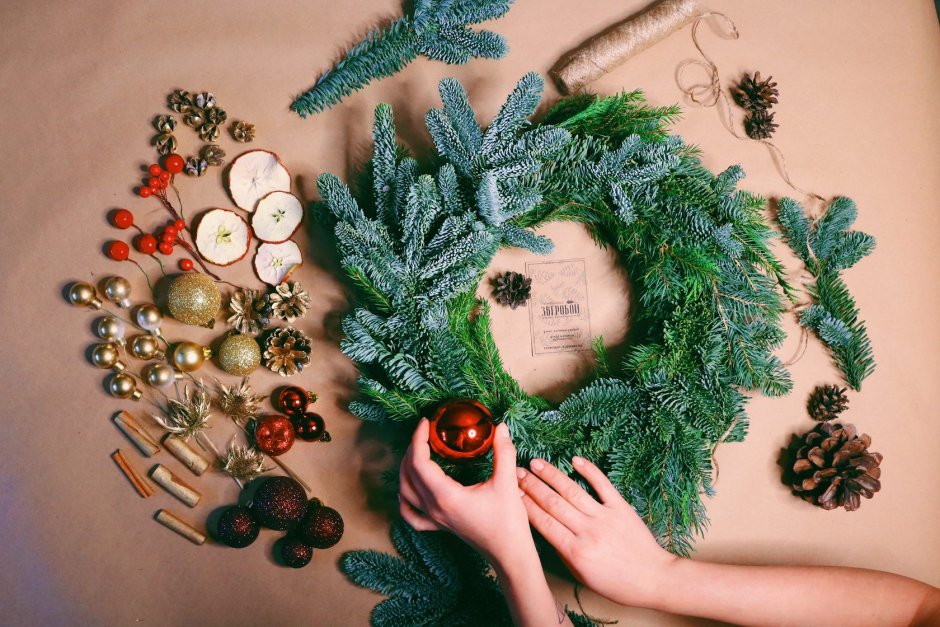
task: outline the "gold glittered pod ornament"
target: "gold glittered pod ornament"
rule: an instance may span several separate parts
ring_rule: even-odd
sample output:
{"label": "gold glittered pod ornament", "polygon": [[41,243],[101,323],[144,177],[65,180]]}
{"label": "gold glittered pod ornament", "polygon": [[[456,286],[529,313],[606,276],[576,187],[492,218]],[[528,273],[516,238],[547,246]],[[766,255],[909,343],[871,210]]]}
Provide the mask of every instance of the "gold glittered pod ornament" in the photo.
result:
{"label": "gold glittered pod ornament", "polygon": [[104,340],[110,341],[122,347],[125,343],[124,335],[125,333],[125,324],[114,316],[105,316],[95,321],[95,334],[99,337]]}
{"label": "gold glittered pod ornament", "polygon": [[149,334],[141,334],[130,338],[130,351],[133,356],[139,359],[146,360],[154,359],[163,360],[166,354],[160,349],[160,345],[156,336]]}
{"label": "gold glittered pod ornament", "polygon": [[110,379],[108,383],[109,392],[113,397],[121,399],[130,399],[138,402],[142,396],[142,392],[137,389],[136,382],[133,377],[125,372],[120,372],[113,375]]}
{"label": "gold glittered pod ornament", "polygon": [[102,369],[114,369],[117,373],[126,369],[126,365],[120,359],[120,351],[118,345],[112,342],[106,342],[95,345],[92,350],[91,359],[94,365]]}
{"label": "gold glittered pod ornament", "polygon": [[254,372],[260,364],[261,358],[261,352],[257,341],[250,336],[239,334],[233,334],[226,338],[219,347],[218,358],[220,367],[229,374],[240,376],[247,376]]}
{"label": "gold glittered pod ornament", "polygon": [[134,313],[134,320],[136,325],[140,328],[158,335],[163,321],[163,317],[159,310],[155,305],[147,303],[138,306]]}
{"label": "gold glittered pod ornament", "polygon": [[167,388],[176,381],[183,379],[185,375],[181,372],[175,371],[167,365],[160,363],[149,363],[141,370],[142,377],[146,383],[152,387],[161,388]]}
{"label": "gold glittered pod ornament", "polygon": [[70,286],[68,293],[68,299],[71,304],[78,307],[82,307],[86,306],[98,311],[102,306],[102,301],[97,298],[97,294],[94,286],[86,282],[81,281],[77,281]]}
{"label": "gold glittered pod ornament", "polygon": [[196,272],[186,272],[176,277],[169,286],[167,302],[170,313],[176,319],[185,324],[200,326],[213,326],[215,317],[221,307],[221,294],[216,284],[206,275]]}
{"label": "gold glittered pod ornament", "polygon": [[104,294],[106,299],[117,304],[119,307],[127,309],[131,306],[130,294],[131,292],[131,284],[126,278],[119,276],[112,276],[105,281],[104,286]]}
{"label": "gold glittered pod ornament", "polygon": [[174,348],[172,354],[172,361],[174,366],[179,370],[185,372],[191,372],[196,370],[202,366],[204,362],[212,356],[212,350],[193,342],[184,341],[177,344]]}

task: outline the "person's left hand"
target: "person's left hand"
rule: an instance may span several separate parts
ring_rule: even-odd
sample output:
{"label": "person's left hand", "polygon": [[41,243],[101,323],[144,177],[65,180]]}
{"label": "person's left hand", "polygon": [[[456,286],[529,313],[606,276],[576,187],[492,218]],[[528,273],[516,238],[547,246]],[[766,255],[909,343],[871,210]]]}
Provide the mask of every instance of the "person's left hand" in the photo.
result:
{"label": "person's left hand", "polygon": [[445,529],[454,533],[482,553],[496,565],[505,564],[526,549],[534,546],[528,519],[517,482],[516,467],[516,452],[505,424],[497,425],[494,441],[494,472],[487,482],[471,486],[464,486],[448,476],[432,459],[428,441],[429,421],[423,418],[418,424],[400,469],[400,513],[411,526],[420,531]]}

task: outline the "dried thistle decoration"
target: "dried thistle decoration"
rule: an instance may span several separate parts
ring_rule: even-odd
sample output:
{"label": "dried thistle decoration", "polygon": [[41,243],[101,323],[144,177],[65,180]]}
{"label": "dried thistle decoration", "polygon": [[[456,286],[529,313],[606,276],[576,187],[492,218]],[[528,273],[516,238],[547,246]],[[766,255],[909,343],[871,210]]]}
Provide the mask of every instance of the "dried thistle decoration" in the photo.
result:
{"label": "dried thistle decoration", "polygon": [[264,458],[261,452],[253,448],[236,444],[234,437],[229,445],[223,460],[223,470],[240,483],[247,483],[251,481],[272,468],[264,466]]}
{"label": "dried thistle decoration", "polygon": [[154,144],[158,152],[162,155],[167,155],[175,152],[177,147],[177,141],[174,135],[168,132],[158,134],[154,139]]}
{"label": "dried thistle decoration", "polygon": [[228,307],[231,314],[226,321],[238,332],[248,335],[258,335],[270,322],[270,307],[268,301],[260,292],[249,289],[239,289],[231,296]]}
{"label": "dried thistle decoration", "polygon": [[292,327],[285,327],[271,332],[266,339],[264,355],[266,367],[282,376],[289,376],[300,372],[310,363],[311,341],[304,333]]}
{"label": "dried thistle decoration", "polygon": [[184,170],[187,175],[194,177],[201,177],[206,171],[208,167],[208,164],[206,160],[194,157],[190,157],[186,162]]}
{"label": "dried thistle decoration", "polygon": [[161,133],[171,133],[175,130],[177,122],[175,117],[171,115],[157,115],[154,120],[154,128]]}
{"label": "dried thistle decoration", "polygon": [[236,121],[231,128],[232,135],[235,140],[242,143],[247,143],[252,141],[255,136],[255,127],[253,124],[243,121]]}
{"label": "dried thistle decoration", "polygon": [[258,404],[267,397],[256,395],[248,384],[248,379],[244,378],[238,386],[229,386],[219,383],[215,401],[220,410],[227,416],[231,418],[238,424],[242,426],[257,415],[260,411]]}
{"label": "dried thistle decoration", "polygon": [[213,144],[204,145],[201,151],[201,158],[211,166],[220,166],[224,164],[225,151],[220,146]]}
{"label": "dried thistle decoration", "polygon": [[209,426],[210,410],[211,405],[210,396],[201,380],[192,391],[188,386],[184,392],[182,400],[170,399],[162,415],[156,413],[153,418],[169,432],[185,440],[198,435]]}
{"label": "dried thistle decoration", "polygon": [[305,315],[311,303],[310,294],[297,282],[285,282],[277,285],[274,291],[268,295],[273,315],[289,323]]}

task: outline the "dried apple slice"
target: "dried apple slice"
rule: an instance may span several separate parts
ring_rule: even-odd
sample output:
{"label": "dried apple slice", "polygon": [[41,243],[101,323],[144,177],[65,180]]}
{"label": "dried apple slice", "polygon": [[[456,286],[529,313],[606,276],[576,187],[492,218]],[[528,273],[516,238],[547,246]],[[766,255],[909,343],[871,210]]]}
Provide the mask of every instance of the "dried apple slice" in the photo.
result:
{"label": "dried apple slice", "polygon": [[264,282],[275,286],[287,279],[292,272],[302,264],[303,260],[299,247],[292,240],[281,243],[263,243],[257,249],[254,260],[255,269],[258,276]]}
{"label": "dried apple slice", "polygon": [[199,253],[207,262],[221,266],[228,266],[244,258],[248,253],[251,237],[251,233],[248,223],[242,216],[231,210],[223,209],[213,209],[203,214],[196,225],[195,240],[196,247]]}
{"label": "dried apple slice", "polygon": [[228,174],[228,182],[230,195],[237,206],[248,212],[253,212],[259,200],[273,191],[290,191],[290,175],[286,168],[281,164],[276,154],[265,150],[254,150],[242,154],[233,161]]}
{"label": "dried apple slice", "polygon": [[255,210],[251,218],[251,223],[255,236],[261,241],[271,243],[281,243],[289,240],[301,224],[304,211],[301,201],[291,193],[282,191],[275,191],[268,194],[258,202]]}

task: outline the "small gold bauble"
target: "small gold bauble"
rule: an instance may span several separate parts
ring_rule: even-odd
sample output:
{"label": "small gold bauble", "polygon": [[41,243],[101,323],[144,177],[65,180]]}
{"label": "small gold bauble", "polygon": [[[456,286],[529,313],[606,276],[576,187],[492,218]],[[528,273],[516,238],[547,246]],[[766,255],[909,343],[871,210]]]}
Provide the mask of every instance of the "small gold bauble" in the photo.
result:
{"label": "small gold bauble", "polygon": [[71,304],[78,307],[87,306],[96,310],[101,309],[102,303],[97,297],[95,288],[89,283],[79,281],[72,284],[68,293],[68,298]]}
{"label": "small gold bauble", "polygon": [[102,339],[108,340],[120,345],[124,344],[125,327],[123,322],[112,316],[105,316],[97,320],[95,324],[95,333]]}
{"label": "small gold bauble", "polygon": [[140,399],[142,394],[136,387],[136,383],[133,377],[126,373],[116,373],[111,377],[108,385],[110,394],[115,397],[121,399],[126,399],[130,398],[136,401]]}
{"label": "small gold bauble", "polygon": [[156,336],[148,334],[136,335],[130,339],[130,344],[131,352],[135,357],[145,360],[156,359],[160,360],[164,359],[165,355],[160,349],[160,346]]}
{"label": "small gold bauble", "polygon": [[191,372],[200,368],[206,359],[210,358],[212,354],[210,349],[199,345],[193,342],[184,341],[176,345],[173,351],[172,360],[175,367],[179,370],[185,372]]}
{"label": "small gold bauble", "polygon": [[196,272],[188,272],[178,276],[170,285],[168,291],[167,304],[170,312],[178,321],[191,325],[209,325],[214,319],[221,305],[221,295],[217,286],[210,278],[203,274]]}
{"label": "small gold bauble", "polygon": [[260,365],[261,355],[260,348],[256,340],[246,335],[237,334],[230,336],[223,341],[218,352],[219,365],[227,373],[239,376],[248,376]]}
{"label": "small gold bauble", "polygon": [[151,332],[158,332],[163,321],[163,317],[158,308],[152,304],[143,304],[137,307],[135,314],[135,321],[138,327]]}
{"label": "small gold bauble", "polygon": [[175,381],[183,378],[183,374],[175,371],[167,365],[160,363],[150,363],[145,366],[142,371],[142,377],[150,386],[158,388],[164,388],[168,387]]}
{"label": "small gold bauble", "polygon": [[131,286],[129,282],[126,278],[119,276],[113,276],[106,280],[104,284],[104,292],[105,298],[117,304],[122,308],[128,308],[132,305],[129,297],[131,292]]}
{"label": "small gold bauble", "polygon": [[92,350],[91,356],[93,364],[102,369],[114,369],[119,372],[125,369],[127,366],[120,361],[120,354],[118,346],[111,342],[97,344]]}

